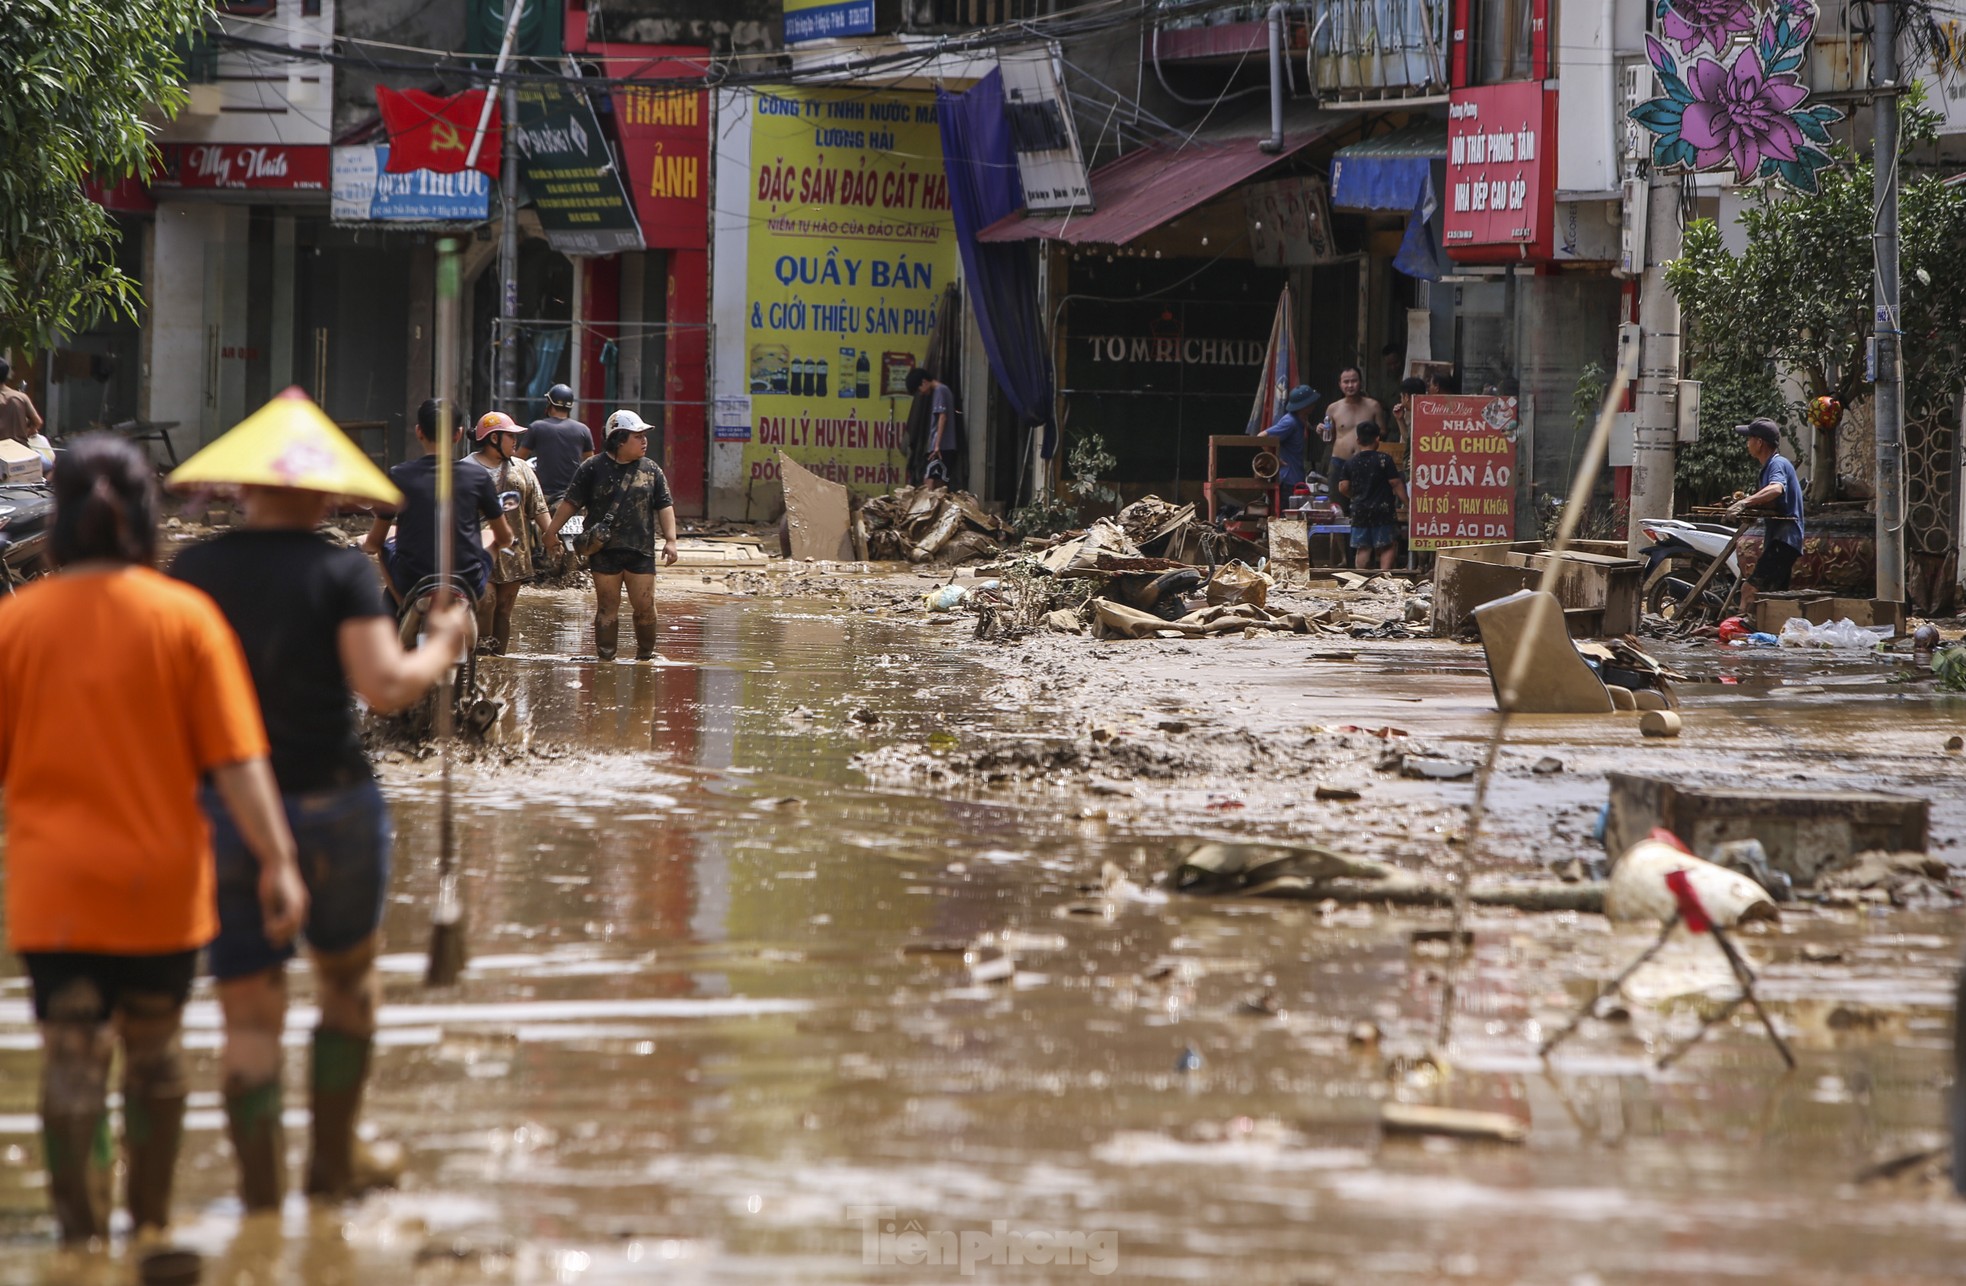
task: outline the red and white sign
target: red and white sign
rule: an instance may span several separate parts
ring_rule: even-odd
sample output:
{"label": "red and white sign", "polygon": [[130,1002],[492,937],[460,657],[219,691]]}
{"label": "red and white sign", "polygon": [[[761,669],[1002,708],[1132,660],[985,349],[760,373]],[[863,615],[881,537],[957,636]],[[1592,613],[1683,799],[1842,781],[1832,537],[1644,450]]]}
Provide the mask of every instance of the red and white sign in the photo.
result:
{"label": "red and white sign", "polygon": [[1528,81],[1451,91],[1443,244],[1450,257],[1464,262],[1522,258],[1522,247],[1529,247],[1529,258],[1548,258],[1552,242],[1554,157],[1554,94],[1546,93],[1540,82]]}
{"label": "red and white sign", "polygon": [[1515,540],[1515,462],[1519,423],[1517,399],[1481,395],[1415,396],[1408,464],[1409,514],[1409,547],[1418,551],[1467,544],[1505,542]]}
{"label": "red and white sign", "polygon": [[329,191],[331,176],[331,148],[326,145],[265,145],[168,143],[161,145],[162,166],[150,186],[163,189]]}

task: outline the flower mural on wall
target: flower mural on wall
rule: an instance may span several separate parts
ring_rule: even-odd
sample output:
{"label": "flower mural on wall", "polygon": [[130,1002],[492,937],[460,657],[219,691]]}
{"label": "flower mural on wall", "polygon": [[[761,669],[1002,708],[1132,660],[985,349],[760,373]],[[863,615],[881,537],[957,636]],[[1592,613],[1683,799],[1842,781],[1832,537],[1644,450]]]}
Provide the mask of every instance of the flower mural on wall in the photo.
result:
{"label": "flower mural on wall", "polygon": [[[1777,0],[1773,7],[1757,15],[1751,0],[1661,0],[1658,11],[1663,38],[1647,36],[1647,54],[1664,94],[1632,109],[1631,118],[1653,134],[1652,164],[1659,169],[1692,172],[1732,169],[1742,184],[1769,178],[1810,196],[1819,191],[1818,172],[1830,163],[1828,127],[1843,115],[1828,105],[1809,105],[1799,71],[1814,24],[1816,10],[1805,0]],[[1753,34],[1753,40],[1734,47],[1735,34]],[[1700,55],[1709,46],[1714,56]]]}
{"label": "flower mural on wall", "polygon": [[1757,16],[1754,0],[1659,0],[1655,12],[1661,31],[1688,56],[1709,45],[1716,54],[1724,53],[1737,34],[1744,35],[1754,32]]}

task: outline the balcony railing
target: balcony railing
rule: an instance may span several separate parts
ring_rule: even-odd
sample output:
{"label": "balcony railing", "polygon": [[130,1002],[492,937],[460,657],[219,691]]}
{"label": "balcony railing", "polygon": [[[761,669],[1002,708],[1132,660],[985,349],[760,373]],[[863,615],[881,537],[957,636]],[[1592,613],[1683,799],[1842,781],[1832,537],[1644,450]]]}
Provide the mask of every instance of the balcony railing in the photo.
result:
{"label": "balcony railing", "polygon": [[[1445,90],[1448,6],[1445,0],[1323,0],[1291,5],[1285,14],[1293,80],[1300,90],[1326,99],[1402,97]],[[1158,50],[1164,64],[1244,64],[1268,46],[1267,5],[1258,3],[1228,8],[1206,8],[1207,0],[1162,0]]]}

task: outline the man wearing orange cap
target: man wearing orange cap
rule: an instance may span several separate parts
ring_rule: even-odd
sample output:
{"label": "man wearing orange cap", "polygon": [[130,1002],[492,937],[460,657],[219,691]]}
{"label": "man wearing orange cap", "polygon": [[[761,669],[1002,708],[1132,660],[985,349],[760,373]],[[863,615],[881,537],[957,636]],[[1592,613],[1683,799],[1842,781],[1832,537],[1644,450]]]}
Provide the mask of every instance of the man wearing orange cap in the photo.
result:
{"label": "man wearing orange cap", "polygon": [[[306,1181],[309,1194],[339,1198],[374,1183],[353,1133],[370,1057],[379,987],[373,967],[388,880],[392,826],[356,727],[351,692],[385,714],[415,702],[456,658],[465,640],[466,609],[453,603],[431,612],[424,646],[406,653],[367,557],[317,534],[339,495],[387,504],[401,498],[396,488],[306,399],[291,391],[206,448],[172,475],[172,485],[242,485],[243,526],[179,553],[171,573],[210,595],[238,636],[265,717],[273,769],[312,904],[303,929],[314,968],[319,1016],[310,1061],[312,1144]],[[285,1187],[281,1092],[282,1035],[287,1007],[285,964],[295,953],[292,943],[269,941],[255,891],[256,867],[231,817],[207,798],[217,870],[218,933],[206,954],[225,1021],[221,1068],[230,1136],[240,1169],[240,1195],[248,1213],[277,1210]]]}
{"label": "man wearing orange cap", "polygon": [[513,608],[521,587],[533,579],[536,569],[523,524],[528,519],[537,530],[545,557],[558,563],[558,539],[552,528],[544,494],[532,468],[515,456],[522,433],[510,416],[494,410],[480,417],[474,434],[480,448],[470,458],[489,472],[506,513],[521,515],[513,544],[493,554],[489,591],[478,602],[478,630],[481,650],[502,653],[510,639]]}

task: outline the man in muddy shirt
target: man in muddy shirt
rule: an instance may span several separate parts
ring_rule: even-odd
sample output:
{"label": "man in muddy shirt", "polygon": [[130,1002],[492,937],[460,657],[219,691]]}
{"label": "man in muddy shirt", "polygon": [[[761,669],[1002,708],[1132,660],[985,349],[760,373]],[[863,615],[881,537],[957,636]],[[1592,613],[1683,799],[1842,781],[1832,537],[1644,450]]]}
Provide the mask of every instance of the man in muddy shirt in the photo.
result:
{"label": "man in muddy shirt", "polygon": [[[548,534],[555,535],[576,512],[585,512],[583,535],[575,546],[585,550],[596,593],[595,640],[598,659],[613,660],[617,648],[619,600],[625,581],[637,639],[637,661],[655,657],[656,617],[653,592],[656,569],[656,530],[662,534],[661,561],[671,565],[678,559],[677,524],[671,493],[662,470],[647,457],[648,427],[633,410],[617,410],[607,421],[603,453],[581,462],[557,507]],[[597,548],[587,549],[585,541],[605,529],[606,540]]]}

